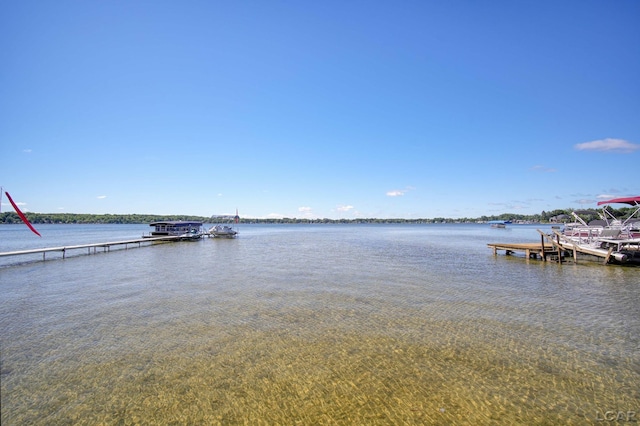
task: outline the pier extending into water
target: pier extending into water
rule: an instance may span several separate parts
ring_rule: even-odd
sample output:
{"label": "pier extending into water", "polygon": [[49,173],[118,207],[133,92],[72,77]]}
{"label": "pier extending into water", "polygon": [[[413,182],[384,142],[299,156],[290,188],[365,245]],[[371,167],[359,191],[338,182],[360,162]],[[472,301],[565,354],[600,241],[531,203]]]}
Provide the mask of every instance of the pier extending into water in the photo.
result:
{"label": "pier extending into water", "polygon": [[[526,259],[540,259],[544,261],[552,259],[562,264],[563,256],[573,251],[574,262],[577,262],[577,255],[580,250],[578,246],[572,246],[570,251],[564,245],[556,233],[556,238],[539,230],[537,230],[541,237],[540,243],[491,243],[487,244],[493,251],[494,256],[497,255],[498,250],[505,250],[505,254],[508,255],[519,252],[524,252]],[[605,265],[609,260],[608,255],[605,259]]]}
{"label": "pier extending into water", "polygon": [[493,254],[497,255],[498,250],[505,250],[506,256],[516,252],[524,252],[526,258],[530,259],[531,258],[535,259],[539,258],[545,261],[552,256],[561,262],[561,247],[552,239],[550,239],[548,235],[539,230],[541,237],[540,243],[489,243],[488,246],[493,249]]}
{"label": "pier extending into water", "polygon": [[127,249],[129,245],[136,245],[140,247],[142,243],[167,242],[179,241],[183,238],[180,236],[164,236],[160,237],[147,237],[129,240],[111,242],[84,244],[67,246],[43,248],[31,249],[7,252],[0,252],[0,257],[14,256],[36,254],[42,254],[42,259],[46,261],[46,253],[61,253],[63,260],[66,256],[67,252],[77,250],[87,249],[89,254],[97,252],[100,247],[103,252],[108,252],[112,246],[124,246],[124,249]]}
{"label": "pier extending into water", "polygon": [[517,252],[524,252],[526,258],[531,258],[535,259],[540,258],[546,261],[549,256],[554,256],[558,254],[557,248],[556,248],[551,245],[547,245],[535,243],[489,243],[488,246],[493,249],[494,255],[497,255],[498,250],[505,250],[506,255],[510,255]]}
{"label": "pier extending into water", "polygon": [[554,234],[550,235],[538,230],[541,236],[541,243],[489,243],[488,246],[492,249],[495,256],[498,250],[505,250],[506,255],[518,252],[524,252],[526,258],[541,259],[546,262],[549,257],[562,264],[564,258],[572,257],[574,262],[577,263],[579,254],[590,256],[596,259],[602,259],[603,264],[607,265],[613,260],[622,263],[626,263],[629,259],[629,255],[615,252],[613,245],[607,249],[599,249],[564,241],[561,240],[559,232],[554,230]]}

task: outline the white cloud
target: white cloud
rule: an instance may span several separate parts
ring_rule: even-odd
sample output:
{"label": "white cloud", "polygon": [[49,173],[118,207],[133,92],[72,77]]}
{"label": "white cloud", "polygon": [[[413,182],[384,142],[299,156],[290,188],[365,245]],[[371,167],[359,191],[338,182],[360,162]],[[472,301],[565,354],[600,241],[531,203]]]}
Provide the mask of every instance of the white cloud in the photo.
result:
{"label": "white cloud", "polygon": [[32,149],[23,149],[23,152],[28,154],[32,153]]}
{"label": "white cloud", "polygon": [[626,140],[609,138],[598,140],[576,144],[574,147],[578,150],[593,151],[602,151],[626,153],[630,153],[637,150],[640,150],[640,144],[634,144]]}
{"label": "white cloud", "polygon": [[307,207],[303,206],[298,208],[298,211],[302,213],[307,213],[312,211],[312,209],[311,207]]}
{"label": "white cloud", "polygon": [[105,195],[101,195],[96,197],[98,198],[96,199],[104,199],[108,197]]}
{"label": "white cloud", "polygon": [[347,212],[355,208],[353,207],[355,206],[347,205],[340,205],[342,206],[338,206],[337,209],[340,212]]}
{"label": "white cloud", "polygon": [[[28,212],[29,211],[28,208],[26,208],[27,203],[13,200],[17,207],[18,206],[20,210],[24,212]],[[5,207],[11,206],[11,204],[7,202],[6,204],[3,199],[3,202],[0,204],[3,206],[7,206]]]}
{"label": "white cloud", "polygon": [[386,192],[386,195],[392,197],[402,196],[406,193],[416,188],[409,186],[404,189],[399,189],[393,190]]}

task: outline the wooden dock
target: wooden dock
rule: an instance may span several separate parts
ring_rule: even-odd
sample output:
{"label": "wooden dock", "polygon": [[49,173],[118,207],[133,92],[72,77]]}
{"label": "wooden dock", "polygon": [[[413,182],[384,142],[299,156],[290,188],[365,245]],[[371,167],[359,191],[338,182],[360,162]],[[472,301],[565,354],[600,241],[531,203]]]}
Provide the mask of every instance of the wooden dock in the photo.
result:
{"label": "wooden dock", "polygon": [[493,249],[493,254],[497,255],[498,250],[505,250],[505,254],[508,255],[519,252],[524,252],[526,258],[531,258],[535,259],[539,258],[545,261],[551,256],[558,256],[558,249],[551,244],[529,243],[491,243],[487,245]]}
{"label": "wooden dock", "polygon": [[554,238],[538,229],[537,231],[540,235],[540,243],[491,243],[487,245],[493,249],[494,256],[497,255],[497,250],[505,250],[506,256],[516,252],[524,252],[527,259],[531,258],[535,259],[539,258],[546,262],[550,257],[562,264],[563,253],[567,250],[561,246],[559,238]]}
{"label": "wooden dock", "polygon": [[621,263],[627,262],[628,254],[614,252],[613,246],[608,249],[598,249],[561,240],[562,235],[558,231],[554,230],[553,235],[549,235],[539,230],[538,231],[541,236],[541,243],[491,243],[487,245],[492,248],[495,256],[498,250],[505,250],[506,256],[516,252],[524,252],[527,258],[540,258],[545,261],[550,256],[559,263],[562,263],[564,258],[572,257],[574,263],[578,262],[578,255],[583,255],[596,259],[602,259],[604,265],[609,264],[612,260]]}
{"label": "wooden dock", "polygon": [[98,243],[86,244],[67,246],[32,249],[7,252],[0,252],[0,257],[14,256],[36,254],[42,254],[43,260],[46,260],[46,253],[61,253],[63,260],[66,256],[67,252],[75,250],[87,249],[89,254],[96,253],[99,248],[102,248],[104,252],[108,252],[112,246],[124,246],[124,249],[127,249],[129,245],[136,245],[140,247],[142,243],[166,242],[181,241],[181,236],[164,236],[160,237],[147,237],[129,240],[121,241]]}

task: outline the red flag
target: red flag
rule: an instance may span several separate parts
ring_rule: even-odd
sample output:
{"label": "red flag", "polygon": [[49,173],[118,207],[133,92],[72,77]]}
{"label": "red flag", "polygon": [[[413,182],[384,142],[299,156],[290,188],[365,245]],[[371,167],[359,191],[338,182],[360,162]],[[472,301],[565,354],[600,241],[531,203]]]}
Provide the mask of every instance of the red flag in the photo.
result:
{"label": "red flag", "polygon": [[30,229],[33,232],[39,236],[41,236],[41,235],[31,224],[12,199],[9,193],[5,191],[5,193],[11,204],[18,215],[21,219]]}

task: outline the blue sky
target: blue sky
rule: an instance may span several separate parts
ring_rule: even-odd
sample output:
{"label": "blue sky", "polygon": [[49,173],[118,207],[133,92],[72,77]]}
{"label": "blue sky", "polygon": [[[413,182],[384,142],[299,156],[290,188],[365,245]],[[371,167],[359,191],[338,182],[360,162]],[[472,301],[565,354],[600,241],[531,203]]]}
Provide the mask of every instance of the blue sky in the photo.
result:
{"label": "blue sky", "polygon": [[[506,213],[532,214],[555,209],[594,207],[600,198],[640,195],[640,2],[633,0],[599,1],[237,1],[62,1],[1,2],[0,7],[0,183],[24,211],[47,213],[131,213],[212,215],[239,212],[242,217],[398,218],[469,217]],[[2,211],[12,210],[3,196]]]}

